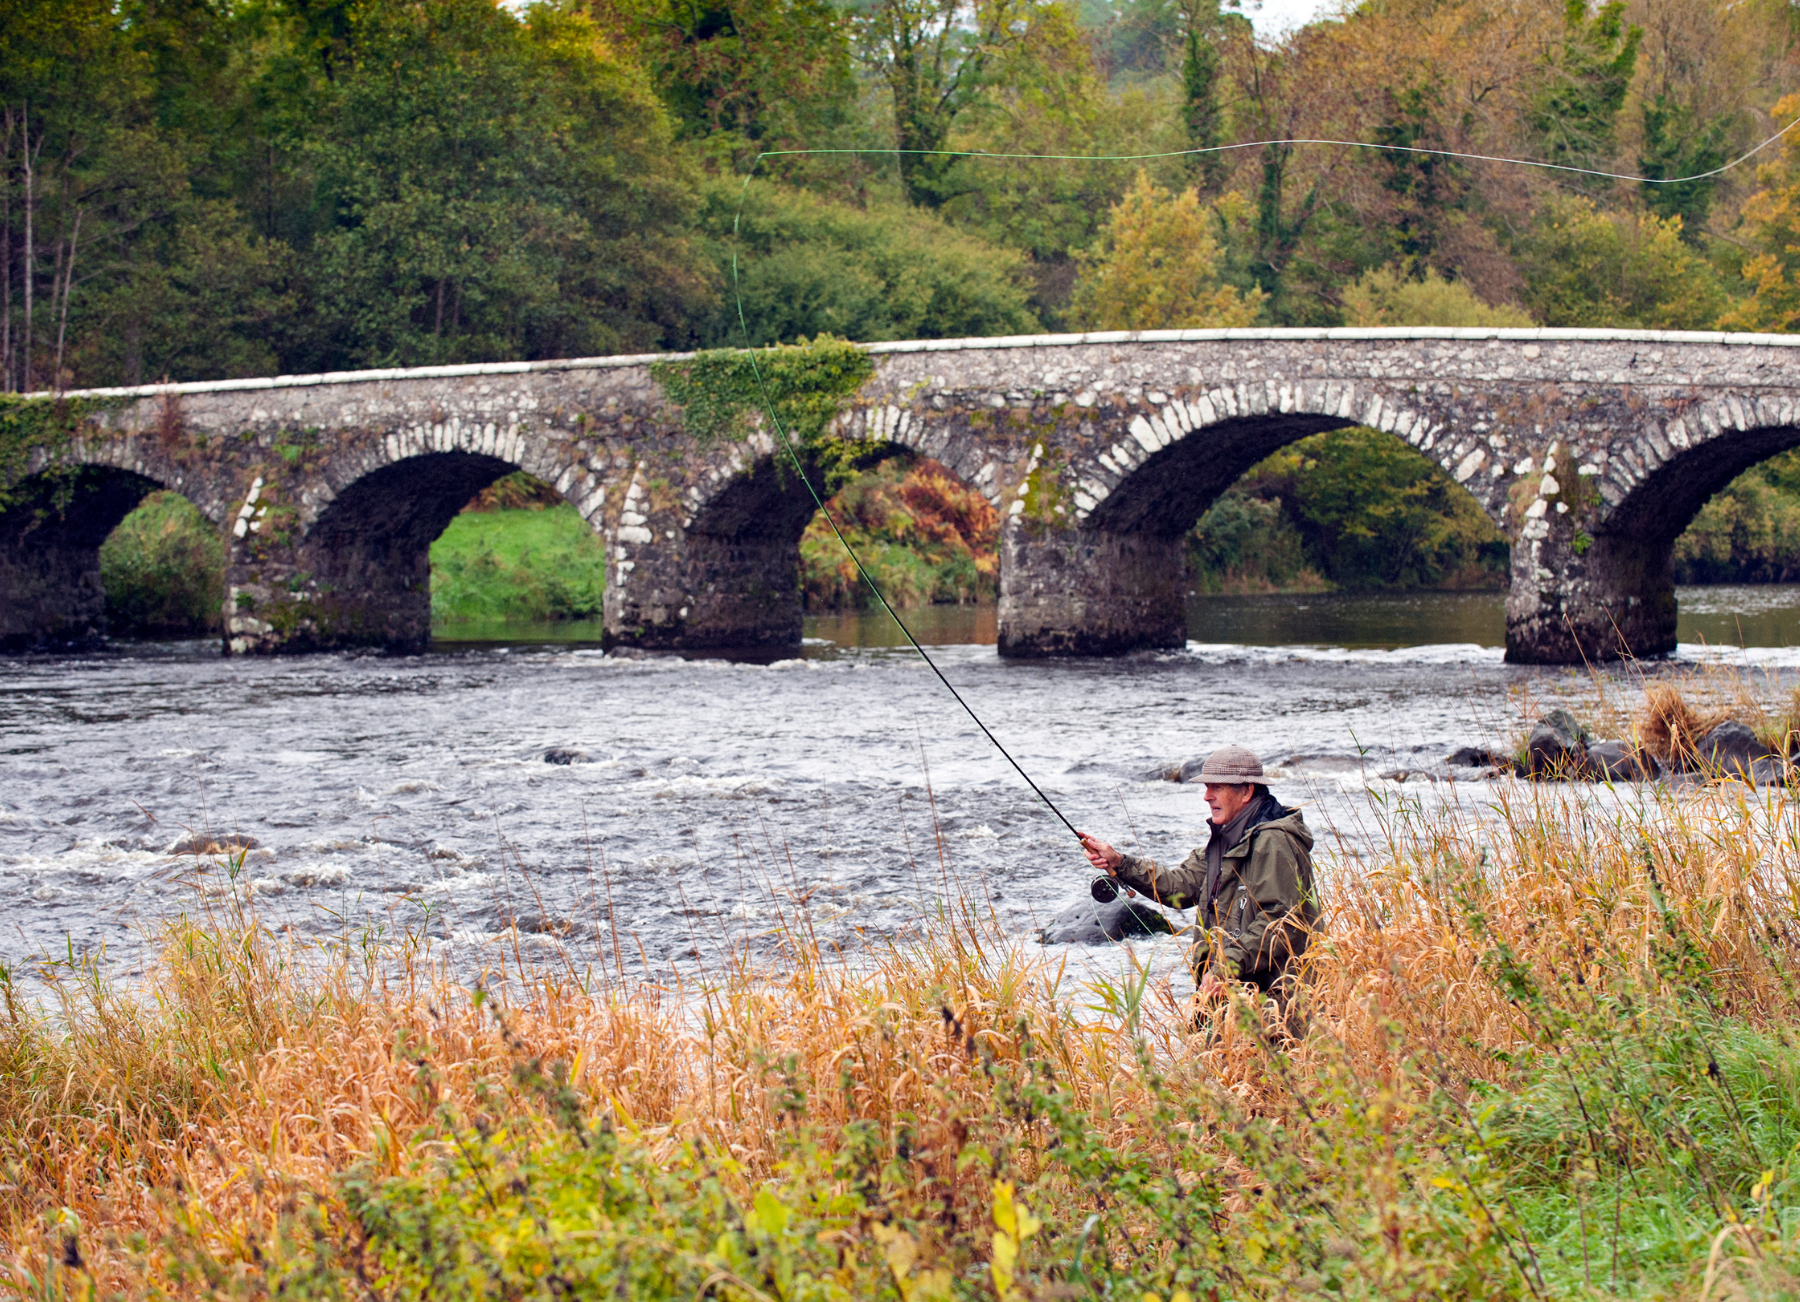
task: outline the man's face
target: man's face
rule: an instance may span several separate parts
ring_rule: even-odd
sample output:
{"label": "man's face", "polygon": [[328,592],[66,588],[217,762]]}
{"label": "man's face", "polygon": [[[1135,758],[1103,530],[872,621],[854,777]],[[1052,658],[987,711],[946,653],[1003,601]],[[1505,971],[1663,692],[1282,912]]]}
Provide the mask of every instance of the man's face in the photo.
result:
{"label": "man's face", "polygon": [[1249,804],[1256,790],[1254,784],[1221,784],[1207,783],[1205,787],[1205,798],[1211,814],[1211,822],[1216,826],[1223,827]]}

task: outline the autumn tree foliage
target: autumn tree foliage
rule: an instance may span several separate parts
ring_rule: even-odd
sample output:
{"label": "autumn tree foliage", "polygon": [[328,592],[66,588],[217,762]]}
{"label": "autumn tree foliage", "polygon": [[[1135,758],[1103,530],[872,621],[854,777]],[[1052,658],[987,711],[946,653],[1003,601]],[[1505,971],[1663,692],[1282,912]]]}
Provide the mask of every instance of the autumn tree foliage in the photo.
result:
{"label": "autumn tree foliage", "polygon": [[1071,310],[1087,329],[1128,330],[1252,325],[1267,296],[1257,287],[1246,292],[1222,281],[1225,257],[1215,230],[1228,230],[1234,217],[1241,220],[1247,208],[1242,198],[1234,193],[1204,206],[1193,189],[1173,194],[1153,184],[1141,170],[1132,186],[1111,213],[1097,246],[1077,256],[1082,270]]}

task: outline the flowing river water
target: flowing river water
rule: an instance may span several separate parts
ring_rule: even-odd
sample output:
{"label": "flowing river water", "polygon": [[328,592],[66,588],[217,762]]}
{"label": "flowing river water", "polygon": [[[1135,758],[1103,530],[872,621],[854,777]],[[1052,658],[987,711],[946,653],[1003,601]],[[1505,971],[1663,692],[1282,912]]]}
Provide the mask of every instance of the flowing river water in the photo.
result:
{"label": "flowing river water", "polygon": [[[213,643],[123,644],[97,654],[0,659],[0,958],[10,965],[96,953],[123,976],[138,970],[157,919],[206,909],[235,888],[267,925],[318,938],[424,933],[465,974],[510,959],[681,975],[718,963],[726,950],[774,956],[785,929],[849,950],[920,932],[937,910],[966,898],[1024,936],[1085,895],[1089,870],[1068,836],[881,616],[811,620],[802,655],[772,663],[616,655],[525,629],[516,643],[444,642],[429,655],[224,659]],[[1196,598],[1186,650],[1103,661],[1007,662],[996,657],[992,610],[937,608],[914,616],[945,673],[1075,825],[1169,862],[1205,836],[1201,787],[1167,781],[1166,771],[1233,739],[1255,748],[1316,831],[1323,889],[1338,890],[1378,827],[1381,801],[1481,803],[1490,785],[1444,765],[1457,746],[1502,746],[1520,731],[1526,701],[1587,690],[1581,673],[1504,666],[1500,599],[1492,594]],[[1683,590],[1680,658],[1800,668],[1800,587]],[[238,882],[173,848],[191,834],[254,837]],[[1173,941],[1148,945],[1166,964]]]}

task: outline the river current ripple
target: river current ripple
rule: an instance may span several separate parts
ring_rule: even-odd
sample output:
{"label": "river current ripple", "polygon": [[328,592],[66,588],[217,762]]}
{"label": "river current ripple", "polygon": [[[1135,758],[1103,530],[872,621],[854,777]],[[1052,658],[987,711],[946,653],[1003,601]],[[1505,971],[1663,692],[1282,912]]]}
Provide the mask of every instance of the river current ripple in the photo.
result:
{"label": "river current ripple", "polygon": [[[1023,936],[1084,895],[1089,873],[1074,844],[912,653],[891,648],[809,645],[806,658],[759,665],[550,647],[473,649],[408,658],[329,655],[269,660],[222,660],[211,645],[131,646],[89,656],[0,659],[0,960],[99,952],[123,976],[142,968],[147,933],[159,918],[202,909],[222,879],[170,850],[191,832],[253,836],[240,884],[267,925],[321,938],[425,931],[466,975],[506,958],[684,974],[717,962],[726,947],[774,956],[785,925],[847,950],[917,933],[936,910],[966,897]],[[1169,862],[1204,838],[1202,789],[1156,776],[1229,740],[1251,745],[1275,772],[1276,794],[1307,809],[1326,891],[1343,888],[1377,829],[1379,802],[1489,799],[1487,783],[1449,780],[1443,761],[1456,746],[1497,744],[1519,727],[1521,690],[1541,695],[1579,686],[1569,672],[1509,669],[1496,649],[1468,643],[1351,651],[1190,643],[1186,651],[1097,662],[1002,662],[991,645],[943,645],[932,653],[984,720],[1077,826]]]}

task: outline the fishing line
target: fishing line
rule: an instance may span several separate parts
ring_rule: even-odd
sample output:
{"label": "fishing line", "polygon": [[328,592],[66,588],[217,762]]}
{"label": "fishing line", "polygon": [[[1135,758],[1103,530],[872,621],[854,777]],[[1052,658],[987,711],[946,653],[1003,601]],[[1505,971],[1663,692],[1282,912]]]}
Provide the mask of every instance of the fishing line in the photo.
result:
{"label": "fishing line", "polygon": [[1121,155],[1047,154],[881,148],[825,148],[760,151],[745,177],[733,223],[731,269],[736,312],[763,408],[799,478],[862,579],[911,646],[985,736],[1050,811],[1079,841],[1081,834],[980,718],[920,643],[892,605],[838,525],[804,467],[769,394],[749,332],[743,304],[738,261],[740,226],[751,180],[766,158],[830,155],[926,156],[1014,161],[1110,163],[1145,162],[1272,147],[1321,146],[1436,157],[1522,167],[1649,185],[1680,185],[1719,176],[1747,162],[1800,125],[1798,117],[1745,153],[1712,170],[1677,178],[1648,177],[1543,161],[1461,151],[1327,138],[1283,138],[1181,150]]}

